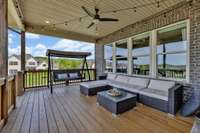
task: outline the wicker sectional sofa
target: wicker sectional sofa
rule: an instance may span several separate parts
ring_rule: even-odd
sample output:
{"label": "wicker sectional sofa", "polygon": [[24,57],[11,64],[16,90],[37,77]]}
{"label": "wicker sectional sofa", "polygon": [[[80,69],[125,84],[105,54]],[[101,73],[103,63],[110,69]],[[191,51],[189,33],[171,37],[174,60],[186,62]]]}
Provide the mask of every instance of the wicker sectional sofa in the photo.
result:
{"label": "wicker sectional sofa", "polygon": [[179,108],[181,107],[182,103],[182,86],[173,81],[159,80],[158,79],[142,78],[129,76],[117,74],[109,73],[106,80],[101,80],[85,82],[80,84],[80,91],[84,94],[89,95],[93,95],[97,94],[97,92],[109,89],[111,87],[116,87],[134,94],[137,94],[138,98],[137,96],[138,102],[139,102],[165,112],[175,115]]}

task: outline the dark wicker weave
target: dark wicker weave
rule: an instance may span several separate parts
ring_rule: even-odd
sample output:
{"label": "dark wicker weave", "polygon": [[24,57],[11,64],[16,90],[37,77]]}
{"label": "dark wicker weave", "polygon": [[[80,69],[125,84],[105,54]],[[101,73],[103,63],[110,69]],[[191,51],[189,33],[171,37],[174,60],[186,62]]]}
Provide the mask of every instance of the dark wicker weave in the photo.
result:
{"label": "dark wicker weave", "polygon": [[106,86],[95,87],[91,88],[85,87],[87,86],[80,85],[80,92],[83,94],[90,96],[97,95],[98,92],[107,90],[111,89],[110,86],[106,85]]}
{"label": "dark wicker weave", "polygon": [[104,92],[99,92],[97,95],[97,102],[100,106],[101,105],[107,109],[114,114],[119,114],[127,111],[131,109],[136,106],[137,97],[136,95],[125,92],[123,92],[123,95],[118,97],[113,97],[108,95],[107,92],[108,91],[102,91]]}

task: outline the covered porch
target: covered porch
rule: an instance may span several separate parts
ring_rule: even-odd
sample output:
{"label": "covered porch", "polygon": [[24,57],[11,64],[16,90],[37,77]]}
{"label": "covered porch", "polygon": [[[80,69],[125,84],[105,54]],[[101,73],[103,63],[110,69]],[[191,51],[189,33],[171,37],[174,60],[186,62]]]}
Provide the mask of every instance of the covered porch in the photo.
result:
{"label": "covered porch", "polygon": [[[0,87],[0,103],[1,132],[68,132],[110,132],[154,132],[190,132],[194,119],[194,115],[184,118],[178,113],[173,117],[167,114],[140,103],[133,109],[115,118],[111,113],[96,104],[96,96],[88,97],[81,94],[79,89],[79,83],[71,82],[70,86],[54,85],[55,92],[52,96],[48,88],[49,82],[49,77],[47,77],[47,71],[26,71],[25,67],[26,43],[26,32],[88,42],[95,44],[95,69],[89,69],[92,81],[98,79],[110,72],[125,76],[174,81],[183,87],[182,103],[186,103],[191,96],[193,91],[193,85],[198,86],[200,83],[200,69],[199,65],[200,59],[200,38],[199,34],[200,30],[200,0],[156,0],[145,1],[127,0],[127,2],[115,0],[107,1],[102,0],[74,1],[39,1],[0,0]],[[21,71],[12,76],[8,75],[8,28],[21,35]],[[101,17],[108,21],[110,17],[115,21],[120,21],[107,23],[101,22]],[[94,17],[95,10],[98,16]],[[110,51],[106,51],[107,47],[109,47]],[[118,59],[118,55],[123,58]],[[30,81],[30,77],[35,80]]]}

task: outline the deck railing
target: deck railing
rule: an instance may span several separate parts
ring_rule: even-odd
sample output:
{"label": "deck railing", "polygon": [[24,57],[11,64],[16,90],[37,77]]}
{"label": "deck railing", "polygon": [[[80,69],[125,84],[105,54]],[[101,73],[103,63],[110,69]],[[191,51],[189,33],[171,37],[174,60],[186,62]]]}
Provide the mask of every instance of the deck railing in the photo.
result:
{"label": "deck railing", "polygon": [[[185,79],[186,77],[186,73],[185,69],[158,69],[158,75],[159,77],[163,77],[175,79]],[[143,70],[138,68],[134,68],[133,73],[133,74],[140,75],[149,75],[149,69]],[[127,73],[127,69],[117,69],[116,71],[119,73]],[[112,72],[112,68],[108,68],[110,69],[105,69],[106,72]]]}
{"label": "deck railing", "polygon": [[16,76],[11,76],[7,78],[8,79],[2,78],[0,80],[0,127],[2,127],[5,123],[7,119],[8,115],[16,106]]}
{"label": "deck railing", "polygon": [[[24,88],[27,89],[41,87],[47,87],[48,85],[48,70],[29,70],[24,72]],[[89,69],[90,76],[90,80],[95,80],[96,76],[96,70],[94,69]],[[86,68],[85,70],[84,68],[82,76],[83,75],[85,75],[85,79],[82,81],[87,81],[89,80],[89,76],[88,76]],[[67,71],[67,73],[80,71],[82,74],[82,70],[80,69],[67,69],[69,70],[64,70],[66,73]],[[71,80],[73,81],[69,81],[69,83],[76,83],[81,81],[79,80]],[[64,82],[53,82],[54,85],[66,83]],[[54,71],[59,71],[57,70],[51,70]]]}

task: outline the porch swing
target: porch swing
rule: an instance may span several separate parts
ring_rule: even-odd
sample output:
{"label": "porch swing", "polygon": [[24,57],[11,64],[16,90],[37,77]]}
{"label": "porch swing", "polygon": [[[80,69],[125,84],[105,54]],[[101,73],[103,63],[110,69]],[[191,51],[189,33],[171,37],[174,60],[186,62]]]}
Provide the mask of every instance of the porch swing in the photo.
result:
{"label": "porch swing", "polygon": [[[58,82],[65,82],[67,86],[69,83],[69,81],[75,81],[80,80],[82,82],[86,77],[84,71],[85,71],[85,67],[86,65],[86,69],[87,75],[90,81],[90,74],[87,62],[87,57],[91,55],[91,53],[87,52],[79,52],[61,51],[48,49],[46,54],[48,57],[48,87],[50,87],[50,91],[52,95],[53,91],[53,83]],[[67,70],[68,69],[62,70],[53,70],[53,64],[52,57],[72,58],[77,59],[82,59],[83,62],[82,65],[81,69]]]}

